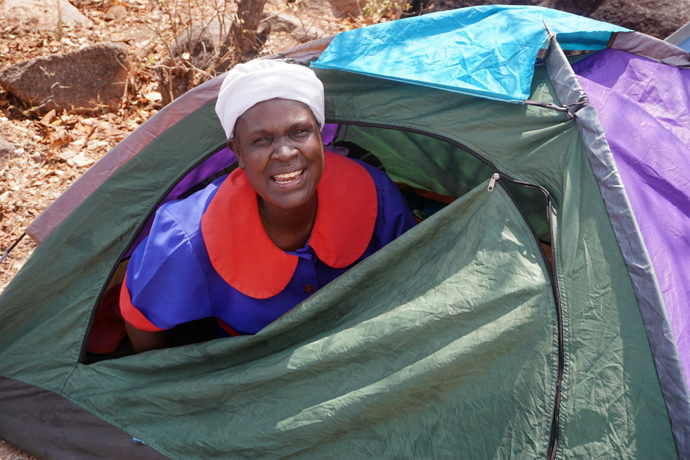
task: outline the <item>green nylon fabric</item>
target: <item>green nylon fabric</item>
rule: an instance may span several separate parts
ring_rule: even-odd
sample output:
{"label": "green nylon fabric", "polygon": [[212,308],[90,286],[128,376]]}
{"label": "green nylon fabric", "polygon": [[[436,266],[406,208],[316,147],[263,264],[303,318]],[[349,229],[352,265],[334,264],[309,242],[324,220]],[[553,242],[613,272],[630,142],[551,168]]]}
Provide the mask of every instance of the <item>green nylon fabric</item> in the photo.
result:
{"label": "green nylon fabric", "polygon": [[90,196],[37,248],[0,297],[0,373],[59,393],[72,368],[78,362],[91,314],[114,266],[156,203],[164,197],[170,187],[204,156],[223,144],[223,134],[214,112],[213,103],[181,121],[177,126],[151,142],[142,152],[127,163]]}
{"label": "green nylon fabric", "polygon": [[[127,426],[160,452],[175,458],[273,458],[295,456],[302,458],[481,458],[521,458],[513,449],[519,445],[523,456],[545,457],[556,389],[557,353],[557,325],[552,291],[539,250],[518,210],[500,188],[490,194],[484,184],[362,263],[257,335],[129,357],[81,367],[66,390],[81,404],[98,411],[117,426]],[[88,390],[79,383],[92,382]]]}
{"label": "green nylon fabric", "polygon": [[[487,101],[420,87],[410,88],[394,82],[376,81],[336,72],[321,75],[330,91],[326,103],[337,121],[364,124],[383,121],[389,127],[420,130],[440,135],[477,153],[501,172],[521,181],[542,186],[550,193],[554,205],[551,214],[556,273],[563,314],[565,364],[560,419],[559,458],[677,458],[674,440],[635,295],[576,125],[561,113],[538,107]],[[392,176],[403,176],[416,164],[425,165],[429,160],[408,156],[402,159],[375,151]],[[544,69],[537,67],[530,99],[559,104]],[[431,155],[435,168],[451,173],[458,165],[454,158],[435,151]],[[428,189],[442,186],[428,167],[415,177],[424,177]],[[372,104],[372,113],[356,109],[365,104]],[[397,100],[393,108],[387,109],[384,101]]]}
{"label": "green nylon fabric", "polygon": [[[0,298],[0,374],[57,392],[174,458],[210,458],[226,449],[236,449],[236,457],[256,457],[265,452],[321,457],[357,448],[360,456],[402,458],[476,458],[544,458],[555,397],[556,365],[555,306],[534,238],[501,188],[486,193],[487,176],[473,191],[326,288],[257,336],[192,345],[88,365],[77,364],[94,306],[107,278],[149,211],[184,172],[224,143],[211,103],[153,142],[97,190],[38,248]],[[676,458],[675,446],[635,296],[575,124],[559,113],[538,107],[513,105],[330,71],[318,71],[326,86],[328,120],[419,130],[452,140],[481,155],[503,174],[547,188],[555,204],[551,213],[558,294],[562,300],[565,363],[560,412],[559,458]],[[462,165],[441,150],[380,155],[390,176],[433,189],[460,183]],[[538,67],[530,99],[557,103],[543,70]]]}

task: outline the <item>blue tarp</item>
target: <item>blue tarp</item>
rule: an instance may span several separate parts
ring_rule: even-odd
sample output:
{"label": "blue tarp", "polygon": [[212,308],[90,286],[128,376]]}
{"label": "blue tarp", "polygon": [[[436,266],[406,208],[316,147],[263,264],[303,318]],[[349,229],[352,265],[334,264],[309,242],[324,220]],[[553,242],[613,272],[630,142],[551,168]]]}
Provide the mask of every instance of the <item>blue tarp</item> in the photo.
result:
{"label": "blue tarp", "polygon": [[349,31],[337,35],[322,55],[312,66],[320,68],[342,70],[424,85],[503,101],[522,101],[528,98],[538,51],[545,46],[548,36],[546,25],[556,35],[562,49],[598,50],[605,48],[613,32],[624,32],[628,29],[562,12],[538,7],[492,5],[468,8],[426,15]]}

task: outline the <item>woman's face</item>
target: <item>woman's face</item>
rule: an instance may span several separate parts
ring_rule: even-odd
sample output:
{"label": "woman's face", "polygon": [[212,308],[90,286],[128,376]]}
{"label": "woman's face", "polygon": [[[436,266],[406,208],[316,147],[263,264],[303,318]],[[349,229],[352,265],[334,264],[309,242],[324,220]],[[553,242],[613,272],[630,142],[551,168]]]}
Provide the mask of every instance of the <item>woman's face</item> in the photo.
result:
{"label": "woman's face", "polygon": [[244,113],[236,122],[233,139],[229,140],[228,144],[238,158],[239,167],[245,170],[249,182],[260,197],[259,204],[263,216],[268,212],[297,211],[316,205],[316,188],[323,173],[324,163],[323,146],[319,127],[312,113],[306,105],[296,101],[283,99],[273,99],[258,103]]}

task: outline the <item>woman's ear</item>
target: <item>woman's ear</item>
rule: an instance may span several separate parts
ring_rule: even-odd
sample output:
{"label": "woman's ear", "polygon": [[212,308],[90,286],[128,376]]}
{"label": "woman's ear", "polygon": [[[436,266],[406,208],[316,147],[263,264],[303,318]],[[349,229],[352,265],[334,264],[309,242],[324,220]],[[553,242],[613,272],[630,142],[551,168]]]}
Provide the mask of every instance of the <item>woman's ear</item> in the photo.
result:
{"label": "woman's ear", "polygon": [[239,150],[237,143],[234,138],[232,139],[228,139],[227,141],[227,145],[230,150],[234,153],[238,161],[238,166],[240,169],[244,169],[244,164],[243,160],[242,155]]}

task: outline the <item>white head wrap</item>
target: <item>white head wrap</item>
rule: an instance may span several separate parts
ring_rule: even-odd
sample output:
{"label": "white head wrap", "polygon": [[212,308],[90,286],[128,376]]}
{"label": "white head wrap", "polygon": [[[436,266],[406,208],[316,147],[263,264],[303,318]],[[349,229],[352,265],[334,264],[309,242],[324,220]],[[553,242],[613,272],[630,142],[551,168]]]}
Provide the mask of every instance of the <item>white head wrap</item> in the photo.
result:
{"label": "white head wrap", "polygon": [[234,138],[234,129],[237,119],[246,111],[260,102],[276,98],[293,100],[306,104],[311,110],[322,128],[325,122],[324,109],[324,91],[322,83],[311,69],[298,64],[289,64],[283,61],[264,59],[257,59],[243,64],[239,64],[229,71],[220,89],[215,109],[228,139]]}

